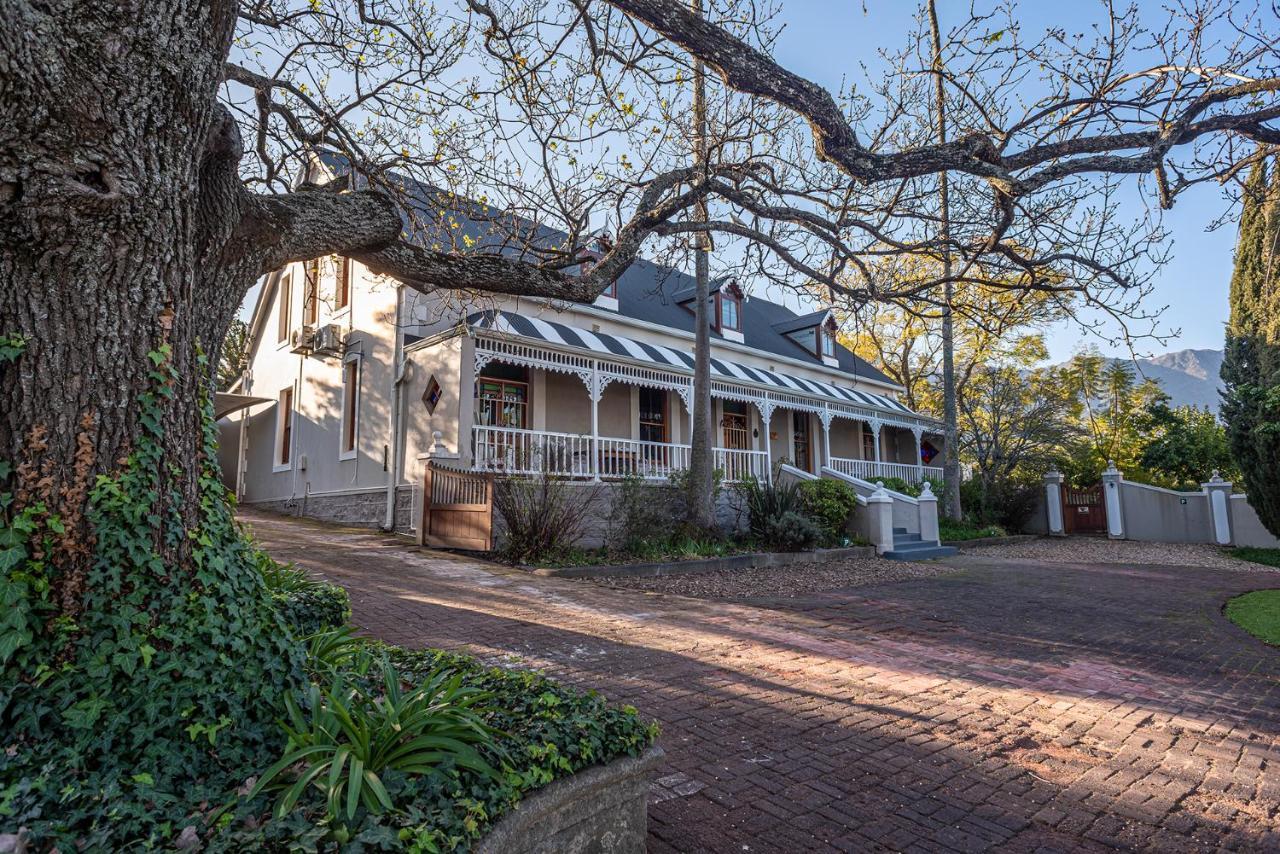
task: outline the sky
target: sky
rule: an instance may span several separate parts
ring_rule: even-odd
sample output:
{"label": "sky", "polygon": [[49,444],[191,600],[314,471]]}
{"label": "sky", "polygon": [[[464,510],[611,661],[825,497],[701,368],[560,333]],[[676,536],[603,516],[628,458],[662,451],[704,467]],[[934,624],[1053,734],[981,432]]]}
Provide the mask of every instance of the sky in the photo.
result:
{"label": "sky", "polygon": [[[1179,331],[1166,343],[1138,344],[1138,355],[1192,348],[1221,349],[1228,310],[1227,297],[1236,231],[1233,222],[1211,232],[1205,229],[1230,206],[1216,185],[1195,188],[1179,198],[1172,211],[1165,213],[1165,227],[1170,233],[1172,260],[1158,274],[1150,300],[1154,306],[1168,306],[1162,318],[1166,329]],[[773,54],[786,67],[836,92],[844,79],[862,80],[861,62],[875,69],[878,48],[904,46],[903,34],[909,32],[917,4],[908,0],[781,0],[780,21],[786,24]],[[1088,0],[1022,0],[1018,5],[1026,38],[1052,24],[1079,32],[1100,18],[1101,3]],[[1082,335],[1079,327],[1066,324],[1049,330],[1047,341],[1053,362],[1066,359],[1085,343],[1096,344],[1105,355],[1129,356],[1129,347]],[[968,12],[971,0],[938,0],[940,24],[944,31]],[[1140,0],[1139,4],[1159,15],[1164,0]],[[1141,213],[1135,192],[1135,215]]]}

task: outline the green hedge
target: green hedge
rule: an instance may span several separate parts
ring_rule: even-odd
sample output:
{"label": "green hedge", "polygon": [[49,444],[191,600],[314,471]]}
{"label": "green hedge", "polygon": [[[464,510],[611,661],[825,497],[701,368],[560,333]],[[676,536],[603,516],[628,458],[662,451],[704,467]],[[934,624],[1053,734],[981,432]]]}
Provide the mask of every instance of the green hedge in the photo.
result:
{"label": "green hedge", "polygon": [[[408,683],[440,666],[463,674],[465,683],[494,695],[486,710],[486,722],[501,732],[491,748],[482,748],[483,757],[497,768],[509,763],[503,779],[496,781],[464,768],[448,767],[435,774],[411,777],[388,772],[383,781],[395,802],[410,805],[401,812],[373,815],[361,810],[349,828],[351,844],[365,851],[411,850],[426,851],[465,850],[528,792],[589,766],[640,753],[657,738],[657,725],[644,722],[633,707],[610,707],[598,693],[575,691],[534,672],[490,668],[471,658],[438,650],[413,651],[374,643],[373,648],[386,654]],[[235,817],[228,815],[225,829],[209,846],[210,851],[264,850],[269,851],[315,850],[324,846],[323,798],[312,790],[298,808],[284,817],[253,826],[270,809],[266,797],[241,806]]]}
{"label": "green hedge", "polygon": [[324,629],[344,625],[350,616],[349,598],[347,592],[342,587],[318,582],[313,589],[273,592],[272,597],[278,613],[300,638]]}

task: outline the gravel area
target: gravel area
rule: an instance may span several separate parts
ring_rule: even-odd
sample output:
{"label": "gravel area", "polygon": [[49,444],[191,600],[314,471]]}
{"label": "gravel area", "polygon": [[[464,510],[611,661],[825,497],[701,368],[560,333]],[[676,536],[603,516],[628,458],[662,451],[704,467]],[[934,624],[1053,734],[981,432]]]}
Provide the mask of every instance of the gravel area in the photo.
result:
{"label": "gravel area", "polygon": [[652,577],[613,577],[590,579],[591,583],[618,589],[628,589],[716,600],[736,600],[762,598],[788,598],[829,590],[925,578],[957,571],[953,566],[895,561],[871,557],[794,564],[778,567],[691,573]]}
{"label": "gravel area", "polygon": [[1207,544],[1154,543],[1099,538],[1074,537],[1063,539],[1039,539],[1020,543],[977,548],[969,553],[974,557],[1013,558],[1059,563],[1074,563],[1188,566],[1251,571],[1267,570],[1272,568],[1231,557],[1223,548]]}

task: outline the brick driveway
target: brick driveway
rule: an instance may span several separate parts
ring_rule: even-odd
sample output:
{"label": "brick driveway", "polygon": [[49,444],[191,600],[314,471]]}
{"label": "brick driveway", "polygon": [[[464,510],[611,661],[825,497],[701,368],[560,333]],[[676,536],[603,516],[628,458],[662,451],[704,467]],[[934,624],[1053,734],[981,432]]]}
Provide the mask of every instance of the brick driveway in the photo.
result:
{"label": "brick driveway", "polygon": [[631,705],[661,721],[668,763],[652,792],[650,832],[651,851],[1086,850],[1280,850],[1280,653],[1246,636],[1220,616],[1221,602],[1233,593],[1280,584],[1275,573],[1150,566],[1044,564],[976,557],[957,558],[951,575],[792,599],[729,604],[601,588],[589,583],[539,578],[409,546],[393,538],[247,512],[250,525],[275,558],[297,562],[350,589],[355,623],[391,643],[461,649],[487,659],[533,666]]}

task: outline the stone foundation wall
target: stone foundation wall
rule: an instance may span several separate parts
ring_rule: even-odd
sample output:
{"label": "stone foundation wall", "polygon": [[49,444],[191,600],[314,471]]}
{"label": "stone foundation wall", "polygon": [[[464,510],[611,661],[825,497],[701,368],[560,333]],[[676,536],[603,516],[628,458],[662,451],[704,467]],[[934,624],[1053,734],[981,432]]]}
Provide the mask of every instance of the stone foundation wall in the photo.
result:
{"label": "stone foundation wall", "polygon": [[[306,517],[356,527],[380,528],[384,522],[386,509],[386,490],[381,488],[344,493],[302,496],[296,498],[244,503],[249,506],[283,514]],[[410,485],[397,487],[395,526],[397,533],[410,534],[414,532],[418,513],[417,503],[420,490]]]}
{"label": "stone foundation wall", "polygon": [[[610,482],[570,481],[566,485],[578,495],[572,500],[590,502],[584,527],[586,534],[576,545],[583,548],[599,548],[606,545],[612,528],[611,515],[621,484]],[[730,535],[747,530],[748,517],[744,499],[740,490],[732,486],[724,486],[716,503],[716,519],[723,534]],[[681,517],[680,498],[675,489],[665,484],[654,484],[643,488],[652,490],[653,500],[667,505],[672,519],[677,522]],[[495,507],[493,520],[495,544],[501,544],[507,527],[501,513]]]}

